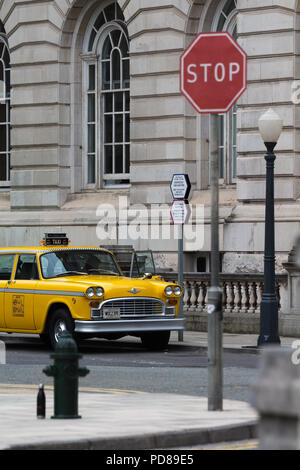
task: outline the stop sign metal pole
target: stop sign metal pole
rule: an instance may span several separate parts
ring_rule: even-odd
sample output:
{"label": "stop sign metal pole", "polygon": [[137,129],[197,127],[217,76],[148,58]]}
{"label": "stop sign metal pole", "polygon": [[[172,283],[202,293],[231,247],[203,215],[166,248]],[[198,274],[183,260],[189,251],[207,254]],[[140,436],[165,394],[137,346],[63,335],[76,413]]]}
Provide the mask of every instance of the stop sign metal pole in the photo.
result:
{"label": "stop sign metal pole", "polygon": [[219,166],[218,143],[218,114],[211,114],[210,119],[210,178],[211,200],[211,264],[210,268],[211,272],[211,284],[208,293],[208,305],[207,309],[208,313],[208,410],[222,410],[223,408],[223,345],[223,325],[222,302],[222,292],[219,286],[219,271],[220,267],[219,248]]}
{"label": "stop sign metal pole", "polygon": [[242,94],[247,89],[247,55],[239,45],[228,32],[213,32],[209,33],[200,33],[182,54],[181,61],[180,87],[181,91],[197,112],[210,114],[210,177],[211,199],[211,285],[208,291],[208,410],[222,410],[222,392],[223,384],[222,361],[222,338],[223,332],[222,303],[222,294],[219,284],[219,271],[220,267],[219,250],[219,180],[218,135],[218,113],[227,113]]}

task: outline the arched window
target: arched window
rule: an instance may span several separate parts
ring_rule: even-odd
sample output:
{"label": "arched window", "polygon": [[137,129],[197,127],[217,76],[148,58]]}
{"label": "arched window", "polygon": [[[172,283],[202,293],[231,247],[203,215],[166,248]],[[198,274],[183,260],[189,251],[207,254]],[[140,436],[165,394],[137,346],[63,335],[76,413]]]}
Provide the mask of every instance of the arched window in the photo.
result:
{"label": "arched window", "polygon": [[115,185],[129,184],[130,149],[129,80],[129,48],[128,35],[122,11],[117,2],[112,2],[94,16],[88,29],[85,42],[86,49],[82,56],[84,63],[84,82],[86,135],[84,144],[85,158],[85,187],[111,187]]}
{"label": "arched window", "polygon": [[[237,105],[236,103],[228,113],[219,115],[219,171],[220,183],[227,184],[235,183],[236,175],[237,151]],[[237,0],[223,0],[220,4],[215,17],[215,21],[213,26],[213,30],[220,31],[228,31],[237,40],[237,28],[236,24],[237,4]]]}
{"label": "arched window", "polygon": [[10,175],[10,59],[7,39],[3,25],[0,20],[0,187],[4,187],[9,185]]}

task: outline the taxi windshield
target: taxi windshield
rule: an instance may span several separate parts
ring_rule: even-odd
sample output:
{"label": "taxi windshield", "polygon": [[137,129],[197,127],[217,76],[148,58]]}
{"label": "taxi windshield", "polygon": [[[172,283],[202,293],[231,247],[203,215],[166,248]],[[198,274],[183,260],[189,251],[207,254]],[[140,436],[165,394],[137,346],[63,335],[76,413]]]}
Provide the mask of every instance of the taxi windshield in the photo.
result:
{"label": "taxi windshield", "polygon": [[74,275],[122,275],[117,265],[113,256],[108,252],[97,250],[58,250],[47,253],[41,255],[40,260],[41,267],[43,278],[51,278],[63,276]]}

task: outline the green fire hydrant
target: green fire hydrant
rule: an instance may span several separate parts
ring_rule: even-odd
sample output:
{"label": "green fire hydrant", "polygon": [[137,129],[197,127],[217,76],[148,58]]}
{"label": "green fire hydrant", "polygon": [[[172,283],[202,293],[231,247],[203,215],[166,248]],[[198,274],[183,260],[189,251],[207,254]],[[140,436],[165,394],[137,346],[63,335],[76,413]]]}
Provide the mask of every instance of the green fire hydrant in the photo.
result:
{"label": "green fire hydrant", "polygon": [[69,419],[82,418],[78,414],[78,377],[85,377],[90,371],[85,367],[78,367],[78,360],[83,356],[78,353],[77,346],[72,336],[68,331],[64,331],[56,346],[55,352],[49,356],[54,359],[54,364],[46,367],[43,371],[47,376],[54,376],[54,416],[51,418],[58,419]]}

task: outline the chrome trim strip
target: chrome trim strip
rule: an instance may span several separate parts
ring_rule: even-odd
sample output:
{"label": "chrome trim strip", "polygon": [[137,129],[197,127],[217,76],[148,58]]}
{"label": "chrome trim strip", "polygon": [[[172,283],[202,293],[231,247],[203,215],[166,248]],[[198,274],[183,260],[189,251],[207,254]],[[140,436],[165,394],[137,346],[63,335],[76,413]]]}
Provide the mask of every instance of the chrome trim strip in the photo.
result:
{"label": "chrome trim strip", "polygon": [[81,297],[85,297],[85,294],[81,292],[64,291],[44,290],[40,290],[34,289],[36,290],[30,289],[19,289],[7,287],[8,288],[0,289],[0,292],[4,292],[9,293],[7,292],[20,294],[24,293],[25,294],[32,294],[51,295],[73,296]]}
{"label": "chrome trim strip", "polygon": [[113,320],[93,321],[95,320],[85,321],[75,320],[75,332],[89,334],[122,332],[126,333],[135,332],[157,331],[184,330],[185,319],[181,318],[175,318],[171,319],[164,317],[165,318],[151,319],[129,320]]}

